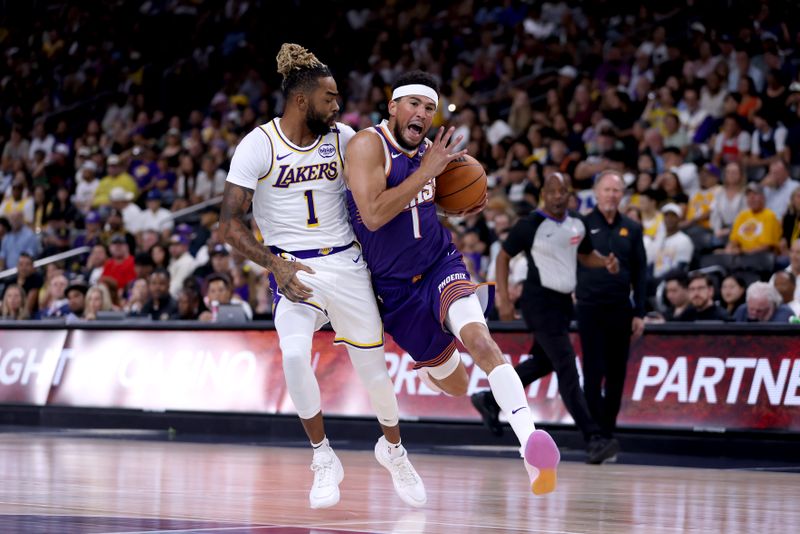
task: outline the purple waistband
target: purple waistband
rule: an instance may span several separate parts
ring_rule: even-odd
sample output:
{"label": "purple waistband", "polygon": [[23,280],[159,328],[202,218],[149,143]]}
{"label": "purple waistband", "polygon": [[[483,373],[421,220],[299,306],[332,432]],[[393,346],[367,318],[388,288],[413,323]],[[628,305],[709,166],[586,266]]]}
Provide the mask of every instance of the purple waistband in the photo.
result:
{"label": "purple waistband", "polygon": [[298,259],[306,259],[326,256],[347,250],[355,244],[355,241],[345,245],[330,248],[312,249],[296,251],[286,251],[274,246],[269,247],[273,254],[278,255],[282,253],[286,253],[291,255]]}

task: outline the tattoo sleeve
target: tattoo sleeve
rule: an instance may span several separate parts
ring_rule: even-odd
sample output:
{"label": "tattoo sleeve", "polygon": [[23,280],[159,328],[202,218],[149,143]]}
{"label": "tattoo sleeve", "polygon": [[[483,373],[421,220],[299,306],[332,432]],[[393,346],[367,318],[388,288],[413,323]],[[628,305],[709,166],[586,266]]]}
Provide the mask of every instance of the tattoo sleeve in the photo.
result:
{"label": "tattoo sleeve", "polygon": [[252,202],[254,191],[226,181],[220,215],[220,233],[223,240],[231,245],[252,261],[271,271],[276,258],[268,248],[258,242],[248,225],[245,218]]}

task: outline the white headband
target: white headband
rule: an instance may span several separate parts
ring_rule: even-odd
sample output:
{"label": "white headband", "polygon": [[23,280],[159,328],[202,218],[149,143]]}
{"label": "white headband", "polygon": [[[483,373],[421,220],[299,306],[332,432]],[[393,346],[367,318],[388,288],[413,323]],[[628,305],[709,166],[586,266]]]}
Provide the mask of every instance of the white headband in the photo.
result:
{"label": "white headband", "polygon": [[438,106],[438,95],[434,89],[428,86],[421,84],[410,84],[408,85],[404,85],[397,88],[393,91],[391,99],[396,100],[405,96],[423,96],[432,100],[437,108]]}

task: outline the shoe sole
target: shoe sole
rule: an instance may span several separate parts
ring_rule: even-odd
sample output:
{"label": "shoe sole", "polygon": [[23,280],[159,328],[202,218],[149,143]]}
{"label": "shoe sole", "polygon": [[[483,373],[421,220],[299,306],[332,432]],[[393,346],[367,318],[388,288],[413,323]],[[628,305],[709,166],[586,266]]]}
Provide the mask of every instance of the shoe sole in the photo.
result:
{"label": "shoe sole", "polygon": [[424,501],[416,501],[409,498],[404,497],[402,493],[394,483],[394,478],[392,474],[391,466],[384,462],[381,456],[378,451],[378,448],[381,442],[376,443],[375,450],[375,457],[379,464],[385,468],[389,472],[395,491],[401,499],[407,504],[414,507],[420,507],[424,506],[427,502],[427,495]]}
{"label": "shoe sole", "polygon": [[555,490],[557,482],[557,467],[560,461],[560,454],[557,446],[551,436],[546,432],[542,430],[535,430],[528,439],[525,449],[524,457],[526,462],[538,470],[538,476],[531,482],[531,491],[537,495],[543,495],[551,492]]}
{"label": "shoe sole", "polygon": [[340,492],[338,486],[343,480],[344,476],[344,472],[340,462],[339,463],[339,469],[337,479],[337,484],[336,491],[326,500],[319,500],[315,502],[309,501],[311,509],[320,509],[329,508],[336,505],[340,500]]}

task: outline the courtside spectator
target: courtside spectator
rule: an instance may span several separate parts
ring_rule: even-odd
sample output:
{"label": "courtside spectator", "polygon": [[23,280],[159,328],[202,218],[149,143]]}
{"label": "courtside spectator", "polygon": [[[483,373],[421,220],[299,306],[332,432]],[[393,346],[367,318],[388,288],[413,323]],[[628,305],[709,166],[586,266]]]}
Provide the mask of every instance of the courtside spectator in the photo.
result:
{"label": "courtside spectator", "polygon": [[780,295],[784,304],[788,306],[796,316],[800,316],[800,302],[795,298],[795,294],[797,287],[796,277],[790,272],[784,270],[774,273],[770,282]]}
{"label": "courtside spectator", "polygon": [[707,274],[701,273],[694,273],[689,276],[689,283],[688,290],[690,305],[674,320],[681,321],[728,321],[732,319],[725,309],[718,305],[714,301],[714,286],[712,280]]}
{"label": "courtside spectator", "polygon": [[747,288],[746,295],[746,303],[740,306],[734,314],[734,320],[738,322],[760,322],[787,323],[790,317],[794,315],[790,307],[783,303],[783,300],[777,290],[771,284],[764,282],[755,282]]}

